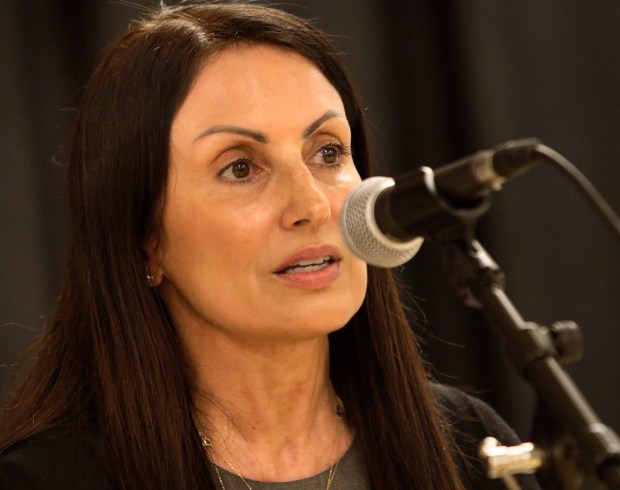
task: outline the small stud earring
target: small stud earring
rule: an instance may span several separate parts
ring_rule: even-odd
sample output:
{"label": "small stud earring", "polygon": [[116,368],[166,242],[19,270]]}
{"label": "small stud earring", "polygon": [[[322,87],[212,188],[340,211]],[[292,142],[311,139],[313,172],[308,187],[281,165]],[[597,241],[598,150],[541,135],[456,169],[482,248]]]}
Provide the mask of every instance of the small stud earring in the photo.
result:
{"label": "small stud earring", "polygon": [[149,287],[153,288],[156,287],[155,280],[153,276],[149,274],[146,275],[146,280]]}

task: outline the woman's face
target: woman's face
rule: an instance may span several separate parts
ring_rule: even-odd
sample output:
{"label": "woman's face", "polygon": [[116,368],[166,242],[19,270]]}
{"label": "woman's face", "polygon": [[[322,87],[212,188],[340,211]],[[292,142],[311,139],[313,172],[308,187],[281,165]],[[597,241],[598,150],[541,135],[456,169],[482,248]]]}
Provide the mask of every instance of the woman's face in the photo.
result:
{"label": "woman's face", "polygon": [[151,256],[150,271],[161,281],[160,292],[177,328],[215,329],[228,335],[265,340],[296,340],[324,334],[343,326],[361,306],[366,290],[366,266],[346,249],[339,230],[339,217],[345,196],[361,181],[350,154],[351,136],[340,95],[312,63],[296,53],[267,45],[231,48],[211,59],[203,68],[172,123],[170,165],[163,221],[163,240]]}

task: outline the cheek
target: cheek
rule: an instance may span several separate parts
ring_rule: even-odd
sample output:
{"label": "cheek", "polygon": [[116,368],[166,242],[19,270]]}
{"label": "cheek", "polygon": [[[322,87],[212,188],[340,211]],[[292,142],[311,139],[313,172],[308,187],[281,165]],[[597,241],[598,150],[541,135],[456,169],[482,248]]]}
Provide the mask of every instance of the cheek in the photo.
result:
{"label": "cheek", "polygon": [[166,238],[163,249],[162,273],[166,279],[163,297],[176,323],[186,323],[188,318],[197,318],[217,323],[227,316],[222,312],[233,311],[239,302],[244,303],[249,300],[248,293],[256,288],[256,258],[263,247],[264,237],[257,223],[259,217],[252,214],[231,213],[217,206],[212,206],[199,213],[189,211],[181,216],[171,213],[165,225]]}
{"label": "cheek", "polygon": [[361,306],[366,295],[368,279],[368,268],[366,263],[360,259],[352,255],[353,282],[355,291],[354,295],[357,303],[357,310]]}
{"label": "cheek", "polygon": [[235,205],[227,200],[217,202],[211,199],[187,204],[174,210],[170,208],[170,214],[165,223],[166,242],[163,273],[178,289],[184,290],[189,294],[190,289],[210,297],[215,294],[210,285],[217,282],[219,291],[226,287],[247,290],[243,285],[250,287],[262,265],[261,259],[270,240],[270,233],[273,227],[273,209],[258,203],[247,204],[243,206]]}
{"label": "cheek", "polygon": [[360,184],[362,180],[354,166],[350,170],[339,175],[336,182],[328,188],[329,198],[334,213],[339,216],[345,201],[349,194]]}

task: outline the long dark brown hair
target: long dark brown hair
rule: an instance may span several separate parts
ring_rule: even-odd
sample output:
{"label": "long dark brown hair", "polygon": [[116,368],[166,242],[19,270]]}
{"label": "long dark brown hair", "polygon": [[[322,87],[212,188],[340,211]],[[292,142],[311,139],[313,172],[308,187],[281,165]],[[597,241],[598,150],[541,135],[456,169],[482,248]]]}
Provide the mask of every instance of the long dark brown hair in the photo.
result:
{"label": "long dark brown hair", "polygon": [[[340,61],[324,35],[310,24],[284,12],[255,4],[218,4],[165,7],[136,24],[110,47],[86,87],[76,121],[68,167],[68,183],[72,220],[70,252],[60,297],[49,324],[31,350],[25,376],[11,395],[0,427],[0,452],[22,440],[52,428],[89,427],[102,440],[105,468],[114,487],[126,489],[216,489],[194,423],[193,391],[186,358],[176,333],[154,291],[146,285],[145,251],[148,240],[159,236],[168,168],[171,123],[202,65],[214,54],[235,45],[265,43],[296,51],[316,64],[341,95],[351,129],[354,160],[362,177],[371,175],[363,110]],[[363,306],[345,327],[330,335],[330,367],[332,380],[346,407],[348,420],[357,429],[373,489],[385,490],[410,488],[443,489],[461,488],[451,453],[451,440],[428,386],[428,378],[390,272],[370,267],[367,297]]]}

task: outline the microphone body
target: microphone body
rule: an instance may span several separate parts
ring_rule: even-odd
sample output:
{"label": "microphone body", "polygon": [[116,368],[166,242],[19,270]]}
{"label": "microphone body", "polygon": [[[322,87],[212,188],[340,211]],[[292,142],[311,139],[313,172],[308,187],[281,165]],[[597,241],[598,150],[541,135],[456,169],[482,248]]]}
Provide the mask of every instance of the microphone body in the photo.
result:
{"label": "microphone body", "polygon": [[485,150],[442,167],[434,171],[427,167],[421,167],[398,178],[374,177],[365,180],[347,197],[341,217],[341,229],[346,242],[353,252],[369,264],[381,267],[394,267],[405,263],[415,255],[421,246],[424,238],[435,238],[441,235],[450,236],[452,230],[462,225],[461,219],[468,217],[485,205],[485,197],[493,191],[499,190],[505,181],[523,173],[536,163],[538,140],[530,139],[505,143],[491,150]]}

